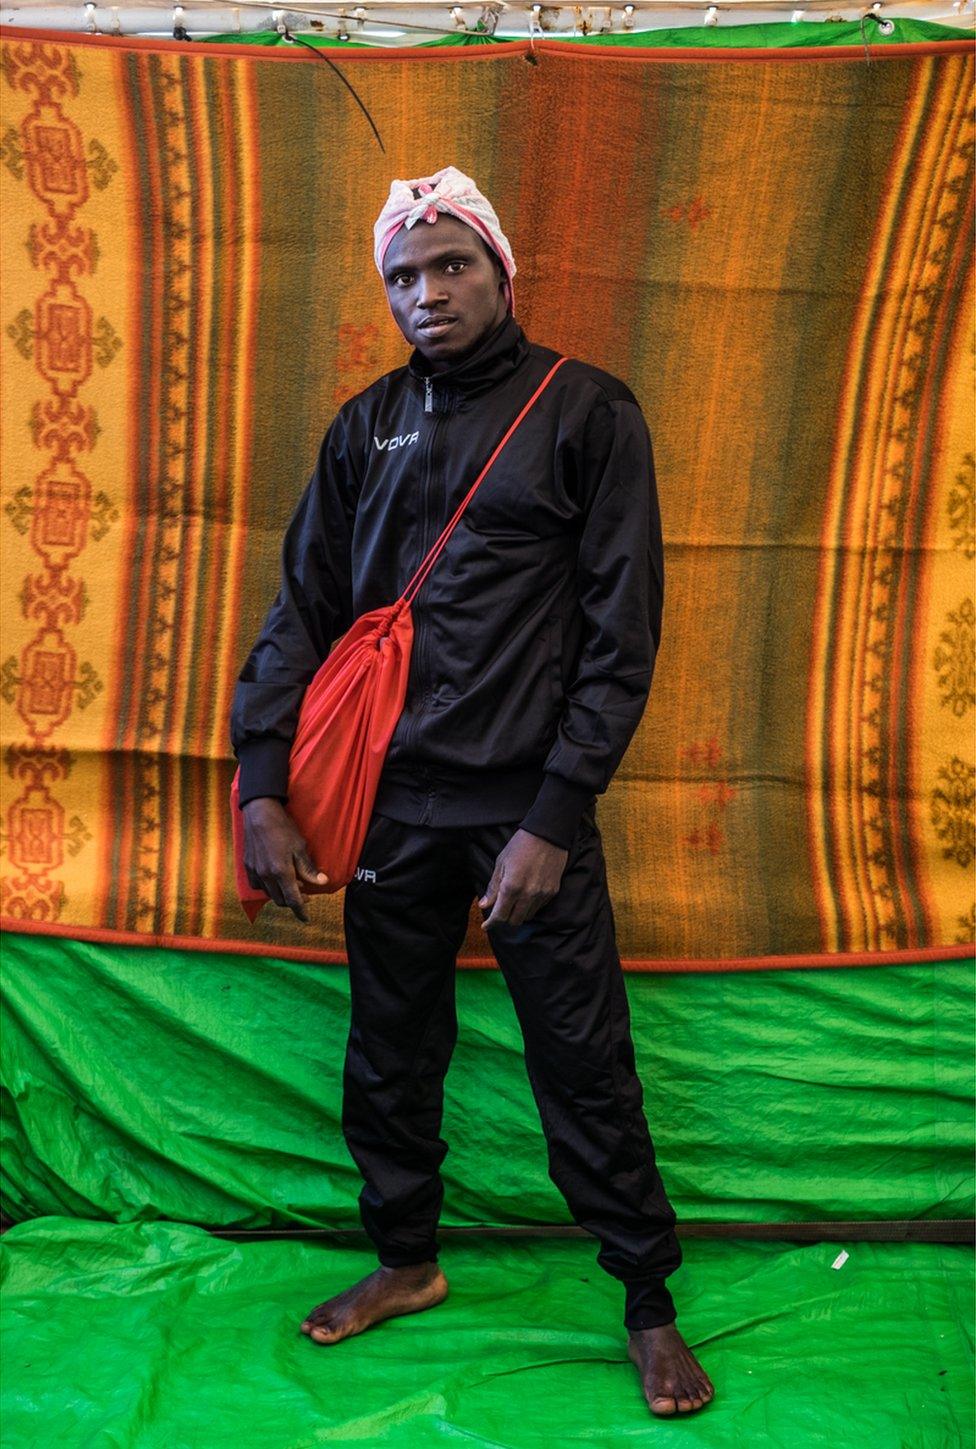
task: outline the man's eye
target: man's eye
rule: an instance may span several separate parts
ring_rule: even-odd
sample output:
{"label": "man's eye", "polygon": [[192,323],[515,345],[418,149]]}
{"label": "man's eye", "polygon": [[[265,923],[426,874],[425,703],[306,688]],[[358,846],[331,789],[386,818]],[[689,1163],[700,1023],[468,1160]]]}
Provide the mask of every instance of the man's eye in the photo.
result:
{"label": "man's eye", "polygon": [[[394,286],[403,281],[410,281],[413,276],[413,272],[395,272],[392,282]],[[459,258],[452,262],[447,262],[447,267],[466,267],[467,264]]]}

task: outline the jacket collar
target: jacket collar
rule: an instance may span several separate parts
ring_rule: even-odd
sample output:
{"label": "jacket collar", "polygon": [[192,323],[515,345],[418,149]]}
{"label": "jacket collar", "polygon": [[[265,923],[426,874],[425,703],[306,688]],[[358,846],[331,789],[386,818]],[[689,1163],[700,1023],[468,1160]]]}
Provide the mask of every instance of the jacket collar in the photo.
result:
{"label": "jacket collar", "polygon": [[452,366],[437,372],[432,372],[428,361],[418,349],[413,349],[407,365],[409,374],[415,379],[420,390],[424,391],[427,377],[431,379],[435,410],[443,411],[445,402],[457,401],[457,395],[475,396],[488,390],[504,380],[520,366],[529,352],[529,343],[522,329],[510,312],[472,352]]}

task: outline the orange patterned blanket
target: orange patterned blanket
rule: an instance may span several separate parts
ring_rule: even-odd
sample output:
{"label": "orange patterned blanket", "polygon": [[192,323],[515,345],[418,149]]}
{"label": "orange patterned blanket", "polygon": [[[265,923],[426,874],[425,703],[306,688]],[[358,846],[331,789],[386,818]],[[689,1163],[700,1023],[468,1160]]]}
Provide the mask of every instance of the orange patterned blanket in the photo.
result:
{"label": "orange patterned blanket", "polygon": [[[311,929],[270,908],[250,927],[233,894],[227,797],[233,768],[226,721],[235,677],[276,587],[280,538],[336,405],[405,356],[370,259],[371,224],[392,178],[457,163],[494,199],[520,266],[519,319],[529,336],[624,376],[641,400],[654,438],[668,566],[663,642],[646,717],[600,809],[622,958],[634,970],[847,964],[968,954],[974,933],[973,61],[969,41],[895,45],[874,51],[661,52],[577,49],[551,44],[461,50],[332,53],[370,109],[386,145],[385,157],[339,78],[308,51],[3,32],[2,301],[2,914],[8,928],[341,961],[341,896],[315,900]],[[462,962],[486,965],[474,923]]]}

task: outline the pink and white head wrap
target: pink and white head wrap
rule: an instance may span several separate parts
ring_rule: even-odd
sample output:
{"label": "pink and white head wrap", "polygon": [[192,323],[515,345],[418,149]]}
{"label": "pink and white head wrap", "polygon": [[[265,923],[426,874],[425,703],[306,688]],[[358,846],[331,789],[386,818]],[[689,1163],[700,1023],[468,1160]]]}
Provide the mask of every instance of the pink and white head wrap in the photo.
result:
{"label": "pink and white head wrap", "polygon": [[374,260],[382,277],[385,253],[394,235],[404,226],[409,229],[420,220],[435,224],[439,212],[450,214],[472,227],[499,257],[505,270],[508,310],[514,312],[514,296],[512,282],[516,269],[510,246],[491,204],[478,188],[472,179],[453,166],[447,166],[429,176],[406,181],[399,179],[392,180],[389,196],[374,226]]}

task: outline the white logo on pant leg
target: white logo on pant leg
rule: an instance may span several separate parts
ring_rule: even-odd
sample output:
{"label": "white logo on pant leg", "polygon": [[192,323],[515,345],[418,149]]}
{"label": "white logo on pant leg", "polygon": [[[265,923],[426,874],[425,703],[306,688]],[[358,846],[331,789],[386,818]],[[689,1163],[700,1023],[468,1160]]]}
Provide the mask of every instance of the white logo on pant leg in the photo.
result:
{"label": "white logo on pant leg", "polygon": [[368,883],[376,883],[376,871],[358,867],[355,873],[356,879]]}
{"label": "white logo on pant leg", "polygon": [[387,439],[381,440],[374,434],[374,443],[379,451],[387,450],[391,451],[398,447],[404,447],[417,441],[419,437],[419,430],[409,435],[395,435]]}

